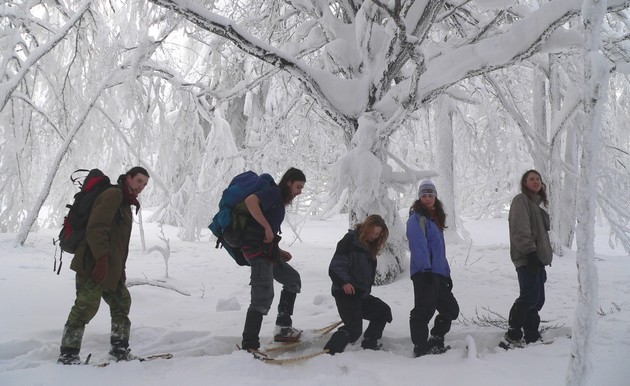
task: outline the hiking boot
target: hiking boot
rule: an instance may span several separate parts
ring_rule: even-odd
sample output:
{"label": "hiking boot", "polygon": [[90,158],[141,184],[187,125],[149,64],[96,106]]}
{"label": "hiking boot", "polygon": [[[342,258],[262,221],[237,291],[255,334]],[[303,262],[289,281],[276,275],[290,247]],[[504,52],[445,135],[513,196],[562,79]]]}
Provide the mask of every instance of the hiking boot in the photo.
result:
{"label": "hiking boot", "polygon": [[383,345],[379,343],[377,339],[373,338],[365,337],[361,343],[361,347],[364,349],[374,350],[377,351],[381,349]]}
{"label": "hiking boot", "polygon": [[140,358],[130,353],[130,349],[129,348],[117,347],[112,347],[112,348],[109,353],[111,359],[117,361],[115,362],[124,361],[131,361]]}
{"label": "hiking boot", "polygon": [[63,353],[58,357],[57,364],[68,365],[78,365],[83,364],[78,354],[72,353]]}
{"label": "hiking boot", "polygon": [[419,345],[415,345],[413,351],[414,357],[420,357],[428,354],[428,350],[427,347],[424,347]]}
{"label": "hiking boot", "polygon": [[524,346],[524,342],[523,339],[515,339],[510,336],[509,332],[507,332],[504,336],[503,340],[499,343],[499,347],[500,347],[506,350],[513,348],[520,348]]}
{"label": "hiking boot", "polygon": [[335,355],[336,353],[340,353],[344,351],[346,346],[350,343],[350,335],[346,331],[342,330],[337,330],[331,337],[324,347],[325,352],[326,351],[331,355]]}
{"label": "hiking boot", "polygon": [[525,344],[528,344],[536,342],[542,342],[543,340],[541,335],[536,330],[536,333],[534,334],[528,335],[526,334],[524,338],[525,340]]}
{"label": "hiking boot", "polygon": [[276,326],[274,334],[274,342],[294,342],[299,341],[302,331],[291,326]]}
{"label": "hiking boot", "polygon": [[442,336],[431,335],[431,336],[428,341],[428,345],[430,348],[435,347],[439,349],[443,349],[445,347],[444,344],[444,337]]}
{"label": "hiking boot", "polygon": [[435,346],[428,346],[428,344],[425,346],[420,346],[418,345],[414,346],[414,357],[420,357],[426,355],[436,355],[445,353],[449,348],[450,350],[450,346],[445,346],[441,347]]}

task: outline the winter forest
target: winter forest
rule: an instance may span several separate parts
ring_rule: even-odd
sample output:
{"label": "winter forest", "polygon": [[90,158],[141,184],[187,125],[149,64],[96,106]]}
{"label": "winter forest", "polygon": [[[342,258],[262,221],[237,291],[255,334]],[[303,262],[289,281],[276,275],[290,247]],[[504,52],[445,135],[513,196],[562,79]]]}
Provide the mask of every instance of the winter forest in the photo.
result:
{"label": "winter forest", "polygon": [[609,244],[630,252],[630,79],[630,1],[626,0],[470,0],[437,1],[403,0],[234,0],[130,0],[14,0],[0,5],[0,233],[16,233],[15,246],[23,245],[33,230],[59,227],[75,189],[68,176],[76,169],[98,167],[114,178],[136,163],[150,170],[151,183],[141,198],[143,205],[158,208],[146,221],[177,226],[181,241],[208,240],[207,228],[224,188],[235,174],[249,169],[279,177],[290,165],[302,169],[308,178],[305,191],[292,206],[283,237],[298,240],[305,220],[346,213],[351,225],[372,213],[383,214],[392,231],[385,256],[379,259],[378,283],[389,284],[404,270],[408,253],[404,233],[404,214],[415,197],[418,181],[429,176],[438,184],[450,221],[448,232],[462,244],[469,240],[460,218],[490,218],[505,214],[523,172],[534,167],[542,174],[549,193],[552,241],[556,257],[576,244],[581,296],[579,308],[584,339],[575,339],[572,359],[576,377],[585,366],[598,277],[593,264],[593,224],[604,223],[610,227]]}

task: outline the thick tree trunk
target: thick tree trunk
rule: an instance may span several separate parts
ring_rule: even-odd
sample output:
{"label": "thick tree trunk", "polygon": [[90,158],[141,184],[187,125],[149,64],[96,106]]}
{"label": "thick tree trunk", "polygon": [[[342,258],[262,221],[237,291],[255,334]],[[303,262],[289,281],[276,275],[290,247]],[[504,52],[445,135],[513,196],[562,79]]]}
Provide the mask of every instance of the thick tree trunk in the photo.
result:
{"label": "thick tree trunk", "polygon": [[436,102],[436,118],[437,148],[436,155],[438,176],[437,181],[438,197],[443,204],[447,217],[447,231],[449,242],[459,242],[463,240],[458,233],[460,222],[455,205],[455,188],[454,161],[455,157],[454,150],[453,123],[453,107],[451,102],[447,96],[440,96]]}
{"label": "thick tree trunk", "polygon": [[599,155],[601,146],[600,139],[600,130],[609,78],[609,70],[607,60],[600,51],[600,35],[607,4],[605,0],[585,0],[583,7],[583,19],[585,35],[585,56],[584,97],[585,123],[582,135],[582,150],[580,170],[580,181],[578,191],[577,261],[578,271],[578,302],[575,314],[572,337],[572,349],[567,380],[567,385],[586,385],[592,368],[591,355],[596,323],[596,309],[598,301],[598,275],[594,260],[594,229],[596,205],[595,197],[597,192]]}

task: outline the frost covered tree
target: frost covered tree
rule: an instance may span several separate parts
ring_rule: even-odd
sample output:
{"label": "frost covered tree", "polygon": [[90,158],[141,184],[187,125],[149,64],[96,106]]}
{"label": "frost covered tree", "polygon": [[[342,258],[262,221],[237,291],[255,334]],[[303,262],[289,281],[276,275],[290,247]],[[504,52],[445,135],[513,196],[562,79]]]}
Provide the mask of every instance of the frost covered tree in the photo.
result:
{"label": "frost covered tree", "polygon": [[[347,197],[351,223],[358,221],[370,213],[381,213],[393,229],[387,252],[379,265],[379,282],[392,281],[403,268],[402,222],[391,194],[399,185],[406,185],[435,173],[398,164],[388,150],[390,137],[413,112],[434,102],[438,96],[457,91],[459,82],[521,63],[542,52],[560,52],[574,46],[580,33],[566,25],[580,13],[581,3],[566,0],[540,4],[454,3],[446,1],[306,1],[243,3],[240,15],[223,14],[216,3],[197,3],[175,0],[151,0],[157,4],[175,11],[199,27],[232,42],[244,52],[288,73],[300,81],[309,94],[335,123],[334,130],[343,131],[349,151],[338,163],[334,190],[338,197]],[[283,27],[273,31],[251,27],[261,13]],[[609,1],[607,11],[612,12],[627,7],[627,1]],[[293,38],[286,40],[288,30]],[[246,8],[255,3],[257,8]]]}
{"label": "frost covered tree", "polygon": [[567,379],[567,385],[586,385],[591,368],[590,358],[595,330],[598,293],[598,277],[595,262],[594,239],[594,229],[596,205],[595,198],[598,182],[599,157],[601,149],[600,133],[611,67],[609,63],[601,52],[601,33],[607,5],[606,1],[584,0],[582,15],[585,45],[584,56],[584,78],[583,105],[585,120],[581,133],[582,139],[582,148],[580,168],[580,185],[578,193],[577,258],[578,274],[578,302],[575,313],[572,338],[572,352]]}
{"label": "frost covered tree", "polygon": [[[384,215],[393,230],[389,246],[379,266],[379,282],[391,282],[404,267],[406,249],[401,226],[420,179],[434,174],[449,208],[449,229],[457,230],[457,215],[488,216],[502,215],[525,167],[543,168],[551,184],[552,205],[575,202],[581,140],[578,125],[585,120],[579,110],[581,82],[575,82],[583,64],[578,1],[525,2],[299,1],[239,1],[227,2],[153,1],[176,12],[138,0],[101,2],[81,1],[34,2],[17,0],[0,7],[1,67],[0,154],[0,226],[4,232],[21,230],[18,239],[22,244],[44,205],[51,210],[41,225],[56,225],[74,191],[66,179],[74,168],[98,166],[113,176],[130,164],[141,163],[151,171],[152,185],[143,196],[143,203],[158,208],[152,220],[180,226],[180,237],[189,240],[200,238],[222,189],[234,173],[247,168],[281,174],[289,165],[305,169],[309,183],[287,219],[299,239],[299,222],[307,215],[325,216],[336,211],[347,211],[352,224],[373,211]],[[601,217],[612,225],[614,239],[628,249],[627,173],[627,133],[622,130],[628,116],[627,79],[613,74],[601,137],[609,152],[603,153],[601,177],[614,192],[600,190],[597,199]],[[617,73],[627,73],[627,1],[608,1],[601,50]],[[570,245],[577,214],[556,208],[564,217],[552,216],[559,245]]]}

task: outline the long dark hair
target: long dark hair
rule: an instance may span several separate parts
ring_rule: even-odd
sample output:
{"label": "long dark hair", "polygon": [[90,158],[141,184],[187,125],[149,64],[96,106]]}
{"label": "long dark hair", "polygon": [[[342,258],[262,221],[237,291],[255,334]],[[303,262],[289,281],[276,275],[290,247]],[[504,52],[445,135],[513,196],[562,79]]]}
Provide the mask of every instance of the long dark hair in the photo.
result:
{"label": "long dark hair", "polygon": [[543,181],[541,174],[535,170],[531,169],[524,173],[521,179],[521,192],[527,195],[531,200],[536,193],[531,192],[527,187],[526,184],[529,174],[534,173],[540,177],[541,183],[541,188],[537,194],[540,196],[545,207],[548,207],[549,202],[548,202],[546,190],[546,185]]}
{"label": "long dark hair", "polygon": [[435,203],[433,211],[423,204],[421,200],[419,199],[414,202],[411,208],[411,210],[419,214],[428,218],[432,218],[441,231],[447,228],[445,224],[446,215],[444,209],[442,202],[435,196]]}
{"label": "long dark hair", "polygon": [[[388,238],[389,232],[388,228],[383,218],[379,215],[370,215],[360,224],[358,224],[355,228],[358,233],[358,237],[361,242],[367,246],[371,256],[374,260],[381,251],[385,245]],[[382,228],[381,234],[379,238],[373,241],[368,241],[368,236],[372,229],[377,226]]]}
{"label": "long dark hair", "polygon": [[291,195],[291,191],[288,186],[288,183],[298,181],[302,182],[306,182],[306,178],[304,173],[300,170],[296,168],[292,167],[285,172],[280,181],[279,185],[281,192],[281,196],[283,201],[285,205],[289,205],[292,201],[294,197]]}

